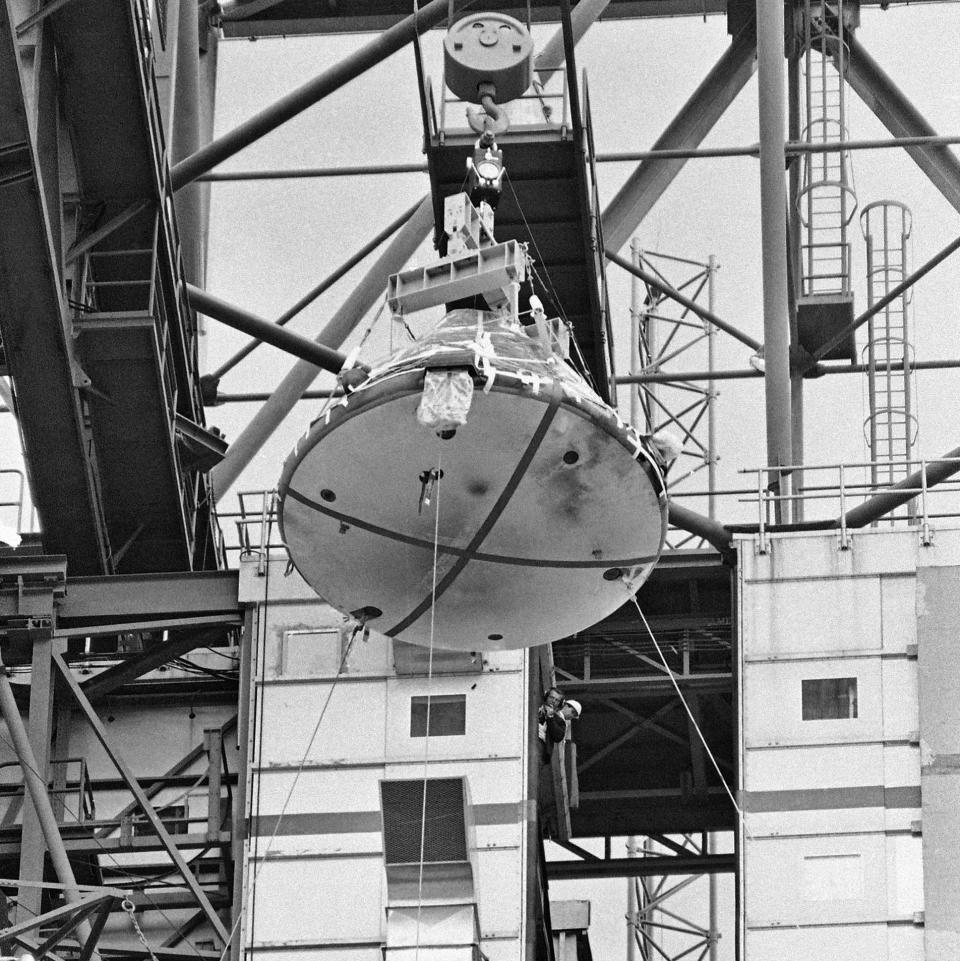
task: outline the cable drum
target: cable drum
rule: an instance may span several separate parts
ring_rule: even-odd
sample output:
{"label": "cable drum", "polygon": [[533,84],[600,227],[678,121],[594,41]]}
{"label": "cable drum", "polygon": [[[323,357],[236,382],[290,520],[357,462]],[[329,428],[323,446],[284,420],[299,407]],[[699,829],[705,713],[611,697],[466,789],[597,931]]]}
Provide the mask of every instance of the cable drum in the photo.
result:
{"label": "cable drum", "polygon": [[[313,423],[285,463],[280,482],[280,528],[293,563],[306,581],[330,604],[369,623],[375,630],[413,643],[429,644],[435,522],[437,526],[435,645],[459,650],[509,649],[551,642],[595,623],[623,604],[624,587],[635,592],[657,561],[665,538],[667,502],[662,472],[646,440],[620,419],[564,360],[554,343],[502,315],[475,310],[454,310],[417,341],[372,370],[367,381]],[[468,411],[435,429],[417,421],[426,382],[438,372],[465,372],[473,382]],[[440,517],[434,515],[433,496],[442,489]]]}

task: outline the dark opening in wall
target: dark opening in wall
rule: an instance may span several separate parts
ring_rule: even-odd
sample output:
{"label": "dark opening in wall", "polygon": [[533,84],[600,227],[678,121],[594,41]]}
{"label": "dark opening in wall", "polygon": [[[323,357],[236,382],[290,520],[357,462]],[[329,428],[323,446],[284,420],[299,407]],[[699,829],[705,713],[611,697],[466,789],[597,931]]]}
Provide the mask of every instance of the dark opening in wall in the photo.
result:
{"label": "dark opening in wall", "polygon": [[837,678],[807,679],[802,680],[802,720],[839,719],[853,719],[858,718],[857,677]]}
{"label": "dark opening in wall", "polygon": [[428,700],[429,702],[429,736],[456,736],[465,734],[465,694],[451,695],[415,696],[411,698],[410,737],[425,737],[428,733],[427,728]]}

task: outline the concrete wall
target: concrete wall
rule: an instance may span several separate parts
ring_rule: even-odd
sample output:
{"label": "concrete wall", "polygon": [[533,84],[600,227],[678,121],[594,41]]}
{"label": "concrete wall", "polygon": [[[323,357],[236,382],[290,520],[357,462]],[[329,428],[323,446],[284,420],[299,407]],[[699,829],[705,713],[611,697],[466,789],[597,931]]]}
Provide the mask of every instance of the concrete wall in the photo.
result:
{"label": "concrete wall", "polygon": [[[257,577],[255,563],[242,566],[240,600],[256,603],[248,807],[250,831],[246,852],[244,947],[262,961],[319,958],[379,961],[386,936],[387,889],[382,846],[379,782],[383,779],[418,779],[427,777],[466,777],[482,951],[493,961],[518,961],[523,957],[527,812],[523,801],[527,767],[527,654],[523,651],[482,654],[456,672],[423,676],[397,675],[392,641],[376,633],[354,643],[339,679],[335,679],[344,647],[343,616],[321,603],[296,574],[283,578],[283,561],[270,565],[269,576]],[[467,699],[464,735],[411,737],[411,697],[461,693]]]}
{"label": "concrete wall", "polygon": [[[938,531],[931,546],[921,546],[916,531],[879,529],[855,533],[850,550],[841,552],[836,534],[777,535],[764,555],[751,538],[740,542],[739,596],[741,796],[746,813],[742,847],[743,935],[746,961],[792,961],[833,957],[930,961],[960,957],[960,875],[957,870],[960,835],[960,665],[956,642],[960,629],[960,531]],[[856,679],[856,716],[804,719],[803,680]]]}

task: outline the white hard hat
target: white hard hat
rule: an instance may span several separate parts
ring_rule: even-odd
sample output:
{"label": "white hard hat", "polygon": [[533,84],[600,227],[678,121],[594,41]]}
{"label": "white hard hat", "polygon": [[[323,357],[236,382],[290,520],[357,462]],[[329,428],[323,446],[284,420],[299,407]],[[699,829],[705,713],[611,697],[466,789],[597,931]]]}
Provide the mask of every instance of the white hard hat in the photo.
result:
{"label": "white hard hat", "polygon": [[581,717],[582,711],[581,703],[576,700],[572,699],[567,699],[565,702],[565,706],[570,706],[574,711],[577,718]]}

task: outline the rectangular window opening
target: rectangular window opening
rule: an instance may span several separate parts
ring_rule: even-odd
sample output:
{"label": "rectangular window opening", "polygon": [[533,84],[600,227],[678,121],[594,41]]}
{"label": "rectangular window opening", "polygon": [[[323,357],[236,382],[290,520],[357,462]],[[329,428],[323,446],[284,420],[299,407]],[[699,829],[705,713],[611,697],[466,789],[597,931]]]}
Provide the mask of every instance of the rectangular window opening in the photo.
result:
{"label": "rectangular window opening", "polygon": [[802,679],[802,720],[841,719],[854,719],[858,717],[857,677],[836,678]]}
{"label": "rectangular window opening", "polygon": [[[441,736],[457,736],[465,734],[465,724],[466,694],[450,695],[416,696],[411,698],[410,737]],[[427,729],[428,701],[429,703],[429,733]]]}

